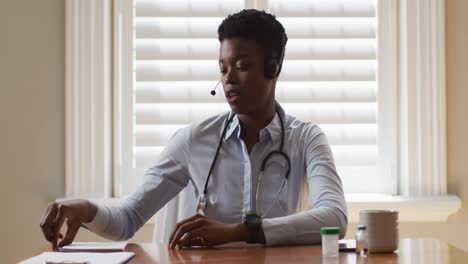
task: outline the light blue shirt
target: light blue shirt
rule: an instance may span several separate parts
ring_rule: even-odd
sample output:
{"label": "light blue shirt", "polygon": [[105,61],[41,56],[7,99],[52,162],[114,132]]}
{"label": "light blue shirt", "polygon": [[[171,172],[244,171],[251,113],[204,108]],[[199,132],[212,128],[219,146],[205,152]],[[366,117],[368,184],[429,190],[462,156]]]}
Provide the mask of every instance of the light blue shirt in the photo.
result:
{"label": "light blue shirt", "polygon": [[[226,223],[242,223],[243,209],[255,209],[263,215],[271,207],[263,219],[262,225],[267,245],[317,243],[321,241],[320,228],[324,226],[340,226],[340,237],[344,237],[347,226],[347,210],[341,181],[336,171],[331,150],[325,135],[317,125],[302,122],[286,114],[277,102],[277,113],[273,119],[260,133],[260,140],[253,147],[250,154],[240,136],[241,127],[236,116],[228,129],[210,179],[207,190],[207,204],[205,216]],[[164,150],[155,165],[147,170],[143,182],[134,193],[122,199],[119,203],[114,205],[99,203],[97,215],[87,226],[99,235],[115,240],[124,240],[129,238],[150,218],[180,192],[185,188],[184,210],[186,217],[195,214],[198,198],[202,195],[207,175],[229,113],[223,113],[177,131]],[[267,163],[262,180],[259,186],[258,201],[254,198],[261,164],[266,155],[273,150],[278,150],[281,140],[281,124],[278,114],[283,118],[285,130],[284,151],[291,160],[291,169],[289,177],[279,195],[277,200],[274,199],[280,187],[286,171],[286,161],[278,156],[274,156]],[[312,209],[299,212],[301,194],[304,184],[308,184],[309,197]]]}

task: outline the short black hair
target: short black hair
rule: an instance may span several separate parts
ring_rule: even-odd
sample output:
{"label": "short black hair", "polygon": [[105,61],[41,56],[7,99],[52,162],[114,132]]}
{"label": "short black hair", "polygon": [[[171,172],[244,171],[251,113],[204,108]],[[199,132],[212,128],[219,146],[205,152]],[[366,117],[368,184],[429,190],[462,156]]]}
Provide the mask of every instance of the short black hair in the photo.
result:
{"label": "short black hair", "polygon": [[264,53],[264,56],[277,58],[279,63],[281,63],[283,58],[279,56],[284,56],[284,51],[286,43],[288,39],[283,26],[275,17],[274,15],[261,11],[253,9],[245,9],[237,13],[230,15],[222,21],[218,28],[218,39],[221,43],[226,38],[231,38],[238,37],[256,41]]}

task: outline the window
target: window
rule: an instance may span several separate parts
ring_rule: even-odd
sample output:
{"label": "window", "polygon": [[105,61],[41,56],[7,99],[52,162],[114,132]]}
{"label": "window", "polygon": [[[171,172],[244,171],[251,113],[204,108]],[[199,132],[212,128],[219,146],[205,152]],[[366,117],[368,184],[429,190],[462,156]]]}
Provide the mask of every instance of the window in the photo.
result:
{"label": "window", "polygon": [[[388,174],[379,162],[379,148],[383,148],[378,139],[379,125],[386,126],[378,118],[378,103],[379,81],[378,77],[377,2],[373,0],[296,1],[282,0],[258,1],[220,1],[216,0],[198,1],[135,0],[133,10],[133,31],[124,38],[132,38],[127,46],[132,48],[134,75],[127,71],[133,90],[127,89],[123,97],[133,98],[122,115],[129,120],[122,136],[129,139],[122,153],[128,163],[122,163],[122,175],[116,183],[116,193],[122,195],[132,191],[140,181],[146,169],[152,165],[174,132],[179,128],[229,109],[221,92],[214,98],[208,93],[219,81],[217,27],[227,15],[245,8],[263,8],[277,16],[278,20],[284,25],[289,38],[282,73],[278,82],[276,97],[288,113],[304,121],[319,124],[328,137],[336,160],[337,168],[347,193],[377,192],[382,193],[394,193],[395,179]],[[386,137],[386,141],[396,142],[396,138]],[[386,89],[397,89],[388,85]]]}

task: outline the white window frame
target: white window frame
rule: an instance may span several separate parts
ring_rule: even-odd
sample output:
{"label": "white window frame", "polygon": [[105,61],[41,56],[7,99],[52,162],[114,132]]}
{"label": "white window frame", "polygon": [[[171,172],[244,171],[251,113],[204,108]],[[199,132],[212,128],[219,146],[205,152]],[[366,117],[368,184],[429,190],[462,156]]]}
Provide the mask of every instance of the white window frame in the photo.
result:
{"label": "white window frame", "polygon": [[377,103],[378,107],[377,116],[377,128],[378,126],[377,138],[378,154],[377,165],[380,174],[386,174],[384,178],[392,178],[384,193],[392,195],[398,194],[397,185],[397,164],[393,163],[388,163],[388,160],[393,161],[397,161],[397,151],[396,147],[397,143],[397,115],[398,111],[397,106],[397,85],[396,80],[397,76],[396,72],[397,68],[396,60],[397,50],[396,44],[397,34],[396,22],[397,18],[396,2],[393,0],[384,0],[378,2],[377,11],[378,22],[377,23],[378,27],[376,31],[378,44],[377,53],[377,80],[378,86]]}
{"label": "white window frame", "polygon": [[[380,89],[378,97],[379,103],[379,120],[384,119],[388,122],[379,123],[379,144],[387,153],[383,160],[396,160],[397,164],[381,164],[392,177],[397,177],[395,186],[389,186],[389,194],[371,195],[347,195],[350,222],[356,222],[360,209],[390,208],[400,210],[400,221],[444,221],[461,207],[460,198],[447,194],[445,105],[444,0],[415,1],[411,0],[379,0],[379,55],[379,85],[387,85],[397,89]],[[66,8],[66,193],[67,197],[88,197],[111,198],[119,196],[120,190],[118,183],[125,179],[133,179],[138,177],[121,177],[135,173],[131,166],[126,168],[121,164],[131,164],[132,156],[123,150],[133,147],[131,125],[134,98],[130,96],[134,78],[132,52],[123,52],[133,48],[133,39],[121,37],[133,33],[133,0],[97,0],[93,1],[67,0]],[[382,141],[381,138],[396,138],[398,142]]]}
{"label": "white window frame", "polygon": [[112,189],[112,163],[113,159],[112,146],[112,71],[111,34],[112,25],[111,0],[98,0],[94,1],[86,0],[66,0],[66,122],[66,197],[78,197],[109,198],[113,196]]}

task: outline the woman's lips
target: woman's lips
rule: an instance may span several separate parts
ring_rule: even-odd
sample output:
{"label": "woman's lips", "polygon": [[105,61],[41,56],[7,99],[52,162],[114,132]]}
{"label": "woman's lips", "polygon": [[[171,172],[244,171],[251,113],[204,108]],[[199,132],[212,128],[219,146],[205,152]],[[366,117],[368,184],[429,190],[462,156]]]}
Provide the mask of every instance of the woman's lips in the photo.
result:
{"label": "woman's lips", "polygon": [[233,96],[229,96],[227,97],[228,101],[228,102],[233,103],[239,100],[240,96],[239,95],[235,95]]}
{"label": "woman's lips", "polygon": [[226,94],[226,95],[228,102],[232,103],[238,101],[240,97],[240,93],[236,91],[228,91]]}

